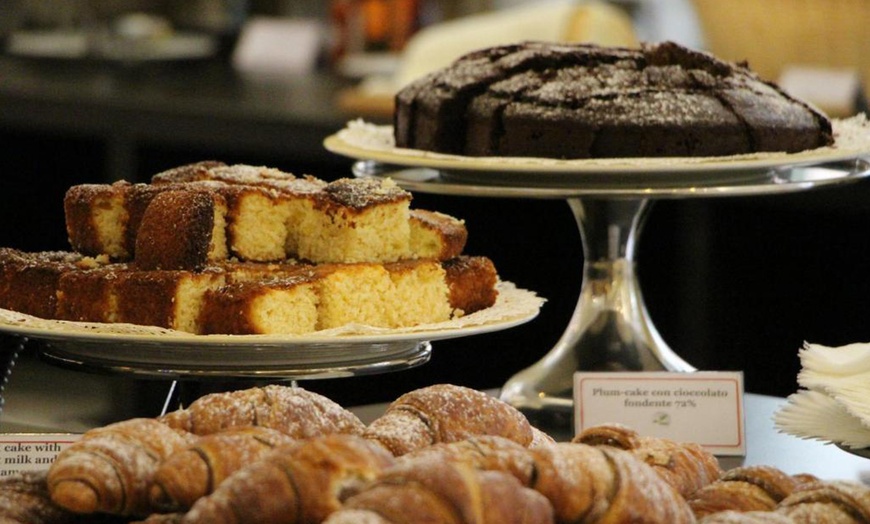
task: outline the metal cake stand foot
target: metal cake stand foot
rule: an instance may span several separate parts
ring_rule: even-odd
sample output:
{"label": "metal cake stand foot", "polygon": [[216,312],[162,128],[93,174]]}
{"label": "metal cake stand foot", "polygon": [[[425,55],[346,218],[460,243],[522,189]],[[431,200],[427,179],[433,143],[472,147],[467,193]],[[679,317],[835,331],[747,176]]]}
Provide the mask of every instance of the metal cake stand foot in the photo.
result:
{"label": "metal cake stand foot", "polygon": [[574,313],[564,333],[553,348],[538,362],[513,376],[502,388],[500,398],[525,413],[532,423],[544,428],[567,430],[573,427],[573,376],[576,371],[646,371],[661,370],[687,372],[696,370],[668,347],[650,319],[643,301],[637,275],[636,250],[643,224],[653,203],[647,199],[569,198],[568,203],[572,210],[580,230],[584,256],[581,291]]}
{"label": "metal cake stand foot", "polygon": [[5,335],[0,335],[0,417],[2,417],[5,404],[5,396],[9,379],[11,375],[19,356],[24,350],[27,341],[26,337]]}

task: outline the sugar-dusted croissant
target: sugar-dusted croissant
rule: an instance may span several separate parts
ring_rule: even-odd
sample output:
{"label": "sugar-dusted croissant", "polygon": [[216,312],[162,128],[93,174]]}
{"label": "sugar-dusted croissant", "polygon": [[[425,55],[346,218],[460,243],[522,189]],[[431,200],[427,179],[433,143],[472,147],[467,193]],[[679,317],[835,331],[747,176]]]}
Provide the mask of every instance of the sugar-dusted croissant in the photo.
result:
{"label": "sugar-dusted croissant", "polygon": [[274,448],[289,445],[297,441],[285,433],[265,427],[254,426],[248,428],[234,429],[200,437],[190,447],[172,455],[161,463],[154,475],[150,493],[152,507],[164,511],[176,511],[189,509],[196,500],[209,493],[231,474],[258,459]]}
{"label": "sugar-dusted croissant", "polygon": [[407,454],[399,459],[402,463],[435,457],[443,462],[462,462],[479,469],[501,471],[511,474],[523,485],[539,492],[549,500],[553,507],[556,523],[597,522],[653,522],[689,523],[695,520],[687,503],[674,487],[659,476],[652,468],[630,452],[607,446],[599,447],[576,443],[559,443],[539,448],[529,448],[500,437],[483,436],[447,444],[438,444]]}
{"label": "sugar-dusted croissant", "polygon": [[185,409],[176,410],[160,418],[167,424],[201,436],[228,429],[253,426],[263,426],[281,431],[295,438],[304,438],[333,433],[361,433],[365,426],[354,414],[324,396],[295,386],[269,385],[230,392],[208,394],[194,401]]}
{"label": "sugar-dusted croissant", "polygon": [[513,441],[503,437],[490,435],[483,435],[448,443],[440,443],[413,451],[398,458],[400,462],[420,460],[428,460],[428,457],[434,457],[438,460],[454,462],[464,462],[477,469],[501,471],[508,473],[515,477],[525,486],[531,486],[536,472],[535,455],[530,452],[531,448],[527,448]]}
{"label": "sugar-dusted croissant", "polygon": [[440,442],[453,442],[480,435],[499,435],[528,447],[534,440],[534,432],[526,417],[509,404],[477,390],[448,384],[439,384],[415,390],[401,396],[391,403],[383,415],[371,422],[363,434],[366,438],[379,442],[397,456]]}
{"label": "sugar-dusted croissant", "polygon": [[435,454],[400,463],[384,472],[379,478],[345,500],[341,508],[326,519],[324,524],[414,524],[418,523],[473,524],[548,524],[553,522],[552,507],[542,495],[521,485],[513,476],[502,472],[477,470],[465,462],[439,460]]}
{"label": "sugar-dusted croissant", "polygon": [[45,471],[38,472],[23,472],[0,479],[0,523],[5,524],[71,524],[76,522],[76,515],[58,506],[51,501],[45,478]]}
{"label": "sugar-dusted croissant", "polygon": [[319,523],[340,506],[340,497],[356,485],[370,481],[396,461],[381,445],[354,435],[334,434],[308,439],[298,444],[277,448],[255,462],[231,475],[209,495],[199,499],[180,521],[185,524]]}
{"label": "sugar-dusted croissant", "polygon": [[81,439],[60,453],[48,471],[47,481],[52,500],[59,505],[73,512],[88,514],[98,512],[119,515],[143,515],[149,513],[150,507],[148,490],[157,467],[162,460],[187,447],[191,442],[192,436],[149,418],[135,418],[86,431]]}
{"label": "sugar-dusted croissant", "polygon": [[634,430],[619,424],[604,424],[585,429],[574,437],[572,441],[592,445],[607,445],[630,451],[652,466],[656,472],[677,489],[680,494],[687,497],[702,487],[718,479],[723,472],[715,456],[696,443],[677,442],[670,439],[640,435]]}
{"label": "sugar-dusted croissant", "polygon": [[853,482],[843,481],[833,481],[823,482],[819,481],[802,484],[779,503],[776,511],[788,517],[796,524],[828,524],[865,523],[870,522],[870,487]]}
{"label": "sugar-dusted croissant", "polygon": [[536,468],[532,487],[545,495],[553,503],[559,522],[667,522],[672,524],[691,523],[695,520],[685,500],[672,485],[663,480],[650,466],[630,452],[606,446],[598,447],[575,443],[559,443],[555,445],[533,450]]}
{"label": "sugar-dusted croissant", "polygon": [[739,467],[728,470],[719,479],[695,492],[688,500],[697,518],[728,510],[739,512],[762,511],[773,511],[779,503],[801,485],[802,481],[798,478],[791,476],[772,466],[757,465]]}

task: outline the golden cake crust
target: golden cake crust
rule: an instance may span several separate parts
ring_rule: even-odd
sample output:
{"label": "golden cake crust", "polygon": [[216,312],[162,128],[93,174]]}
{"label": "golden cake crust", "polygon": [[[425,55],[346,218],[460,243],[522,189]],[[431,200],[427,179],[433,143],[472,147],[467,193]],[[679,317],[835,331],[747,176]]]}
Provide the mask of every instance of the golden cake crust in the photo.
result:
{"label": "golden cake crust", "polygon": [[[310,275],[298,275],[261,281],[236,282],[206,293],[204,304],[199,319],[202,334],[257,334],[277,332],[287,334],[299,334],[314,331],[316,327],[317,313],[317,295],[310,287],[314,281]],[[278,295],[270,301],[270,295]]]}
{"label": "golden cake crust", "polygon": [[55,251],[34,253],[29,253],[10,248],[0,248],[0,307],[44,318],[53,318],[57,302],[55,291],[59,280],[64,273],[75,270],[84,257],[76,253]]}
{"label": "golden cake crust", "polygon": [[461,256],[442,263],[446,272],[450,295],[450,302],[454,309],[467,314],[492,306],[496,301],[498,294],[496,286],[498,279],[496,269],[492,261],[486,257],[480,256]]}
{"label": "golden cake crust", "polygon": [[468,232],[463,221],[440,212],[418,209],[412,209],[410,213],[411,235],[411,251],[417,256],[424,258],[434,258],[440,260],[448,260],[461,255],[467,242]]}
{"label": "golden cake crust", "polygon": [[215,195],[203,192],[174,190],[161,193],[153,199],[144,213],[136,238],[135,260],[138,267],[144,270],[165,270],[188,269],[198,271],[203,269],[208,263],[215,222]]}
{"label": "golden cake crust", "polygon": [[[126,207],[126,190],[131,184],[123,180],[112,184],[83,184],[70,187],[64,196],[64,213],[67,232],[70,243],[74,251],[87,255],[94,256],[101,254],[107,254],[115,258],[125,258],[132,255],[131,245],[125,245],[123,240],[128,223],[129,217]],[[110,238],[116,239],[113,243]]]}
{"label": "golden cake crust", "polygon": [[117,310],[117,300],[114,290],[114,286],[119,274],[129,270],[129,266],[125,264],[113,264],[109,266],[79,271],[67,271],[60,278],[57,285],[57,298],[56,317],[61,320],[110,323],[118,321]]}

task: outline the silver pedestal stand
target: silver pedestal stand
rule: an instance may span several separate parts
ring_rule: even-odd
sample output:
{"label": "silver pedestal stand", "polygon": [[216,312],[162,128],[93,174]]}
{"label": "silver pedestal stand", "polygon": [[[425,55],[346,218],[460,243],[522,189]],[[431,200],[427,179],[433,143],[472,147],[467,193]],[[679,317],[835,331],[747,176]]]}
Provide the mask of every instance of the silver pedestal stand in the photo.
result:
{"label": "silver pedestal stand", "polygon": [[354,165],[354,175],[390,177],[407,190],[446,195],[566,199],[574,215],[580,231],[584,256],[581,291],[573,316],[557,344],[537,363],[513,376],[501,389],[501,398],[524,412],[532,422],[551,431],[571,431],[573,415],[573,374],[577,371],[622,371],[661,370],[689,372],[695,369],[671,350],[659,334],[646,311],[638,280],[636,252],[644,220],[656,199],[755,195],[793,192],[858,180],[870,174],[870,163],[861,158],[794,166],[790,161],[699,163],[695,164],[605,171],[600,173],[521,169],[511,165],[500,171],[497,164],[467,171],[424,167],[402,167],[362,159]]}

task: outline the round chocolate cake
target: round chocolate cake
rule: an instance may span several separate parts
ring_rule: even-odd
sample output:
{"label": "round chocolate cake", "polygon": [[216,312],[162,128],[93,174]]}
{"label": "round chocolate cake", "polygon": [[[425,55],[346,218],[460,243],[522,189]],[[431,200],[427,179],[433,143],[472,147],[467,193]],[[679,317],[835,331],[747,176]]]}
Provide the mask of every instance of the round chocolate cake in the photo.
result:
{"label": "round chocolate cake", "polygon": [[733,64],[670,42],[643,45],[639,48],[606,48],[593,45],[527,42],[470,52],[448,67],[413,82],[396,94],[394,120],[395,145],[399,147],[470,156],[514,156],[574,159],[589,158],[719,156],[761,152],[796,152],[830,145],[833,141],[830,121],[817,110],[758,77],[744,64]]}

